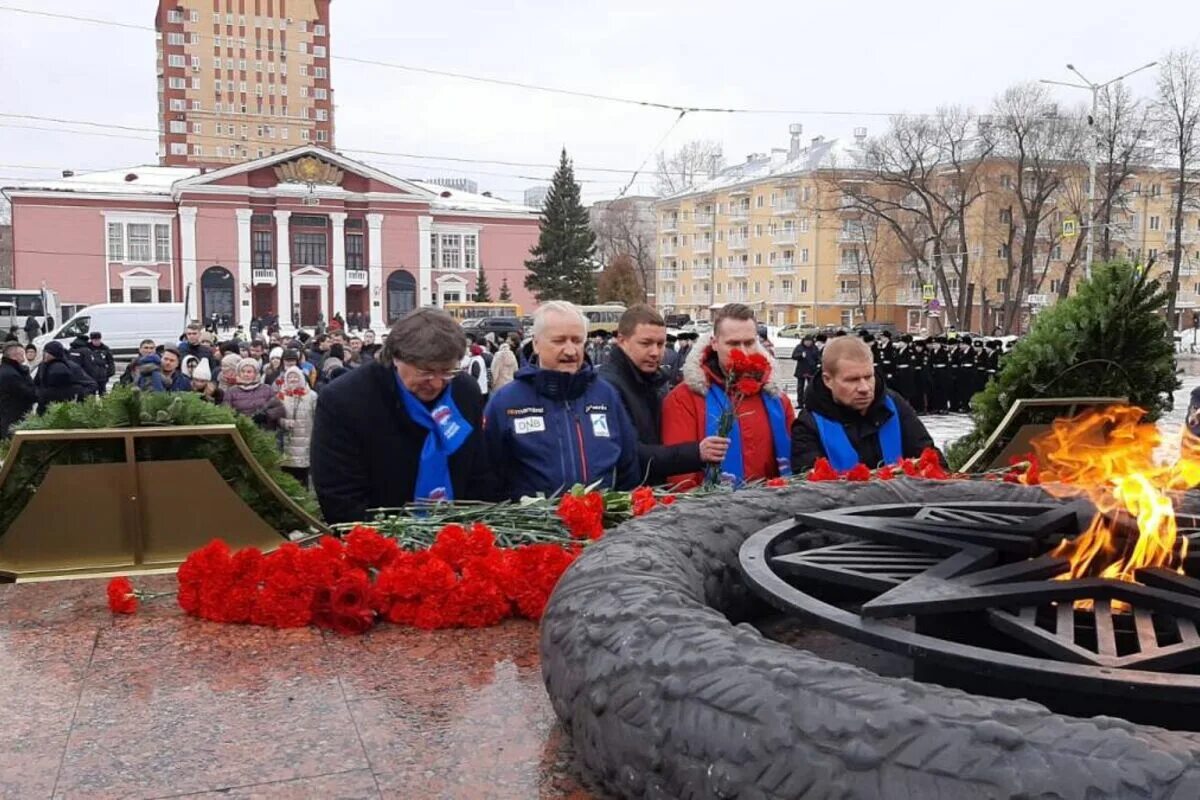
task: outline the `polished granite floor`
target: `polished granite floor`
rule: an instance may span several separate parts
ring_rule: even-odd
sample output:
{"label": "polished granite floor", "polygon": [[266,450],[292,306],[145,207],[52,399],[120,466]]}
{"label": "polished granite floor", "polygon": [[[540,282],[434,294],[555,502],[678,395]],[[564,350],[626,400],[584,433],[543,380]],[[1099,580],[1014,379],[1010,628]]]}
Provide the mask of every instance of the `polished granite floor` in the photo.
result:
{"label": "polished granite floor", "polygon": [[[0,798],[166,798],[490,798],[583,800],[602,796],[582,778],[541,684],[535,625],[522,621],[476,631],[421,632],[386,625],[363,637],[342,637],[310,629],[283,631],[202,622],[184,616],[169,598],[152,602],[133,617],[114,618],[106,608],[103,580],[0,586]],[[147,588],[170,588],[173,578],[139,580]]]}

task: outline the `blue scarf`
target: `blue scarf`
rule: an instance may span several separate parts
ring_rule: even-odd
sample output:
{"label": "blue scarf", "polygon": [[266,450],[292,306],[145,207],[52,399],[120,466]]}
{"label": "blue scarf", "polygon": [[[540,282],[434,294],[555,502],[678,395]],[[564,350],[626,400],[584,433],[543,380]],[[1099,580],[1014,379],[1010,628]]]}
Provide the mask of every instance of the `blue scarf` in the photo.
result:
{"label": "blue scarf", "polygon": [[[822,446],[831,465],[836,471],[843,472],[849,470],[856,466],[861,460],[846,434],[842,424],[813,412]],[[889,465],[897,463],[903,456],[900,425],[898,412],[892,398],[885,394],[883,403],[892,414],[879,430],[880,442],[884,463]],[[872,469],[880,465],[866,465]]]}
{"label": "blue scarf", "polygon": [[[790,462],[790,437],[782,401],[776,396],[762,391],[761,395],[767,414],[779,476],[786,477],[792,474]],[[740,486],[744,481],[744,466],[742,440],[740,424],[735,413],[733,428],[730,433],[730,444],[721,466],[721,482]],[[729,407],[729,401],[723,386],[713,383],[706,394],[706,436],[717,436],[718,423],[723,412]]]}
{"label": "blue scarf", "polygon": [[414,422],[429,431],[421,451],[414,495],[415,502],[430,502],[453,501],[453,490],[448,460],[466,441],[474,429],[460,413],[453,400],[449,385],[431,410],[407,389],[397,374],[396,379],[398,390],[406,411]]}

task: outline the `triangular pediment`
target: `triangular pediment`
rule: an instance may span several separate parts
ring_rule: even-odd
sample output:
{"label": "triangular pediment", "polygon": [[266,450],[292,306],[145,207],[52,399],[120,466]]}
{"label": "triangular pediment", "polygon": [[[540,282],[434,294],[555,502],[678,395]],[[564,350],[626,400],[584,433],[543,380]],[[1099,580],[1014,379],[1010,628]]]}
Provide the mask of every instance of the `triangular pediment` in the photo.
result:
{"label": "triangular pediment", "polygon": [[329,150],[309,145],[209,172],[176,182],[174,189],[179,192],[210,187],[275,187],[300,191],[342,190],[355,193],[380,192],[412,197],[416,200],[433,200],[438,196],[425,188]]}

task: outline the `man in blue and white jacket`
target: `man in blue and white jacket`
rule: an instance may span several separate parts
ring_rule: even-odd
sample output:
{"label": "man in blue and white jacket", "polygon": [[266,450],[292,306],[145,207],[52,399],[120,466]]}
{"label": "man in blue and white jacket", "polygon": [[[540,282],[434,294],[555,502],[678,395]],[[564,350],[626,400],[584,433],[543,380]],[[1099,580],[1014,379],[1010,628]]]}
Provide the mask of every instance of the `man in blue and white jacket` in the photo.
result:
{"label": "man in blue and white jacket", "polygon": [[570,303],[555,301],[542,304],[533,317],[533,359],[516,373],[515,379],[494,394],[485,412],[484,436],[492,466],[503,481],[505,494],[512,499],[543,494],[548,496],[569,490],[575,484],[589,485],[599,482],[599,489],[629,490],[639,484],[637,435],[615,387],[600,379],[585,356],[587,321],[581,311]]}

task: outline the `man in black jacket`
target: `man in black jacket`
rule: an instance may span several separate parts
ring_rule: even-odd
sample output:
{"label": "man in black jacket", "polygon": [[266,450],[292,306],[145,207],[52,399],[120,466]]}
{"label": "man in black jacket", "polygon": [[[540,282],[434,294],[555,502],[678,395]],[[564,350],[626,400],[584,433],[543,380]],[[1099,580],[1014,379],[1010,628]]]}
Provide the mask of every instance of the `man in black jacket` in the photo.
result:
{"label": "man in black jacket", "polygon": [[25,347],[17,342],[7,342],[0,354],[0,439],[10,435],[13,425],[26,415],[34,406],[37,400],[37,391],[25,362]]}
{"label": "man in black jacket", "polygon": [[701,441],[669,445],[662,445],[661,427],[663,398],[673,386],[669,374],[660,368],[666,341],[665,322],[658,312],[646,305],[634,305],[624,312],[618,324],[616,343],[607,361],[597,370],[601,378],[612,384],[617,390],[637,432],[640,469],[643,481],[651,486],[665,483],[668,476],[695,472],[703,469],[708,462],[718,463],[723,459],[729,443],[728,439],[712,436]]}
{"label": "man in black jacket", "polygon": [[102,334],[98,331],[92,331],[89,336],[89,340],[81,352],[81,365],[90,378],[97,384],[97,393],[101,396],[106,394],[108,381],[116,374],[115,362],[111,349],[102,340]]}
{"label": "man in black jacket", "polygon": [[411,312],[396,323],[384,343],[379,360],[370,362],[332,382],[318,395],[310,457],[312,480],[327,523],[368,521],[368,508],[402,506],[418,498],[454,500],[496,500],[500,489],[488,463],[483,436],[483,405],[477,382],[458,369],[467,341],[459,325],[446,312],[424,307]]}
{"label": "man in black jacket", "polygon": [[807,397],[805,411],[798,416],[792,428],[792,466],[795,471],[810,469],[818,458],[825,457],[837,471],[849,470],[860,462],[873,469],[886,464],[894,464],[901,458],[916,458],[926,447],[934,447],[933,440],[912,407],[897,393],[887,389],[883,381],[877,380],[870,347],[855,337],[843,337],[833,340],[824,350],[821,380],[814,381]]}
{"label": "man in black jacket", "polygon": [[52,340],[45,345],[42,362],[39,366],[35,379],[38,395],[38,414],[43,415],[50,403],[72,401],[79,399],[80,391],[76,384],[76,379],[69,365],[66,350],[60,341]]}

